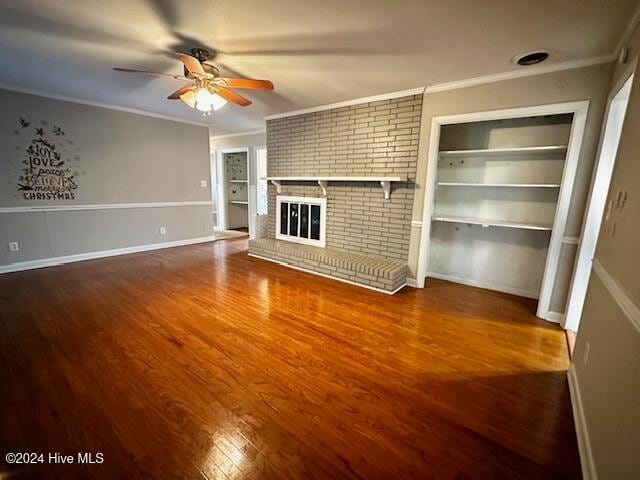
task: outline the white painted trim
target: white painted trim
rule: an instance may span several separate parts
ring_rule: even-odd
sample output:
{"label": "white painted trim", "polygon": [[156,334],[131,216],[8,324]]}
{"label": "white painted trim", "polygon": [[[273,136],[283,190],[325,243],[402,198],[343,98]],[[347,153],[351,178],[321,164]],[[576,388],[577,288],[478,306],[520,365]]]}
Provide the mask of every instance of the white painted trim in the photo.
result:
{"label": "white painted trim", "polygon": [[266,133],[266,129],[262,129],[249,131],[236,133],[218,135],[216,136],[212,135],[210,138],[215,142],[215,140],[217,140],[237,137],[244,136],[253,135],[262,133]]}
{"label": "white painted trim", "polygon": [[407,283],[403,284],[392,292],[377,288],[341,278],[300,267],[266,257],[258,255],[252,253],[248,253],[249,256],[275,263],[279,265],[294,269],[300,271],[320,276],[352,285],[364,288],[385,294],[392,295],[396,293],[406,286],[407,286]]}
{"label": "white painted trim", "polygon": [[421,95],[425,92],[425,87],[418,87],[411,89],[392,92],[371,96],[358,98],[350,100],[306,108],[292,111],[269,115],[264,117],[265,120],[270,120],[305,114],[334,109],[373,102],[404,97],[414,95]]}
{"label": "white painted trim", "polygon": [[437,179],[437,165],[439,157],[439,150],[441,125],[435,116],[431,123],[431,129],[429,145],[427,155],[427,170],[424,184],[423,217],[421,221],[422,225],[422,230],[419,242],[418,265],[416,281],[419,288],[424,288],[428,268],[430,244],[431,220],[434,211],[435,193],[435,187]]}
{"label": "white painted trim", "polygon": [[93,210],[125,209],[146,208],[173,207],[208,206],[212,205],[212,201],[193,201],[189,202],[160,202],[138,203],[101,204],[64,205],[37,206],[23,207],[0,207],[0,214],[11,213],[51,212],[52,211],[70,211]]}
{"label": "white painted trim", "polygon": [[416,279],[408,277],[407,276],[406,282],[406,286],[414,288],[419,288],[417,283]]}
{"label": "white painted trim", "polygon": [[[543,116],[548,115],[569,114],[573,114],[584,109],[590,103],[586,101],[581,101],[547,104],[486,111],[447,115],[433,117],[434,121],[441,125],[464,123],[468,123],[491,120]],[[567,148],[571,147],[570,141]]]}
{"label": "white painted trim", "polygon": [[596,480],[598,478],[588,433],[586,418],[577,376],[574,365],[571,364],[567,373],[571,402],[581,464],[582,476],[584,480]]}
{"label": "white painted trim", "polygon": [[562,239],[562,243],[565,244],[572,244],[579,245],[580,243],[580,239],[579,237],[571,236],[564,236]]}
{"label": "white painted trim", "polygon": [[120,106],[82,99],[74,97],[44,92],[38,90],[9,85],[0,83],[0,89],[1,89],[48,98],[58,100],[70,102],[78,104],[118,111],[132,114],[136,114],[155,118],[209,128],[211,125],[206,123],[186,120],[178,117],[174,117],[145,111],[128,107]]}
{"label": "white painted trim", "polygon": [[537,316],[546,319],[548,315],[562,248],[562,242],[566,228],[573,189],[582,146],[589,105],[589,101],[573,102],[573,119],[563,171],[553,224],[545,265],[537,311]]}
{"label": "white painted trim", "polygon": [[538,299],[538,292],[524,290],[522,289],[513,288],[491,282],[484,282],[451,275],[437,273],[429,271],[426,276],[430,277],[474,287],[492,290],[533,299]]}
{"label": "white painted trim", "polygon": [[564,318],[564,314],[559,312],[549,311],[548,310],[545,314],[545,318],[544,316],[543,319],[551,322],[561,324]]}
{"label": "white painted trim", "polygon": [[[247,159],[247,178],[249,181],[250,147],[232,147],[231,148],[215,149],[216,169],[216,178],[218,183],[216,185],[217,197],[216,201],[218,206],[218,227],[224,230],[229,229],[228,214],[228,210],[226,170],[223,160],[224,153],[246,153]],[[249,205],[247,210],[250,237],[253,232],[251,230],[251,224],[249,216]],[[247,188],[249,193],[249,182]]]}
{"label": "white painted trim", "polygon": [[614,62],[616,59],[616,54],[607,54],[609,55],[599,56],[544,65],[524,67],[519,67],[519,69],[510,71],[493,74],[437,84],[425,87],[425,95],[452,90],[471,87],[483,84],[491,83],[544,74],[602,64]]}
{"label": "white painted trim", "polygon": [[[276,226],[275,235],[276,239],[301,244],[310,245],[323,248],[326,246],[326,222],[327,198],[317,197],[289,196],[277,195],[276,200]],[[281,202],[285,202],[297,204],[318,205],[321,207],[320,218],[320,239],[318,240],[285,234],[280,234],[281,222]],[[310,230],[311,225],[309,209],[309,220],[308,225]],[[300,222],[298,222],[298,231],[300,226]]]}
{"label": "white painted trim", "polygon": [[610,184],[622,130],[617,131],[617,125],[624,129],[624,117],[619,125],[614,119],[620,119],[622,104],[625,111],[624,115],[626,119],[628,100],[632,79],[637,63],[637,57],[627,67],[620,79],[609,93],[606,110],[602,124],[596,159],[593,169],[590,187],[582,222],[580,237],[581,239],[575,260],[565,308],[566,313],[563,328],[573,331],[578,331],[592,266],[591,261],[594,256],[598,237],[605,207],[605,203]]}
{"label": "white painted trim", "polygon": [[594,258],[592,263],[594,271],[620,308],[640,334],[640,309],[626,292],[623,288],[607,270],[597,258]]}
{"label": "white painted trim", "polygon": [[412,227],[421,228],[423,227],[423,222],[421,221],[413,220],[412,219],[411,224]]}
{"label": "white painted trim", "polygon": [[40,268],[60,265],[68,263],[108,257],[174,247],[209,242],[216,240],[214,236],[196,238],[167,242],[134,246],[108,250],[90,252],[78,254],[28,261],[18,262],[6,265],[0,266],[0,274]]}

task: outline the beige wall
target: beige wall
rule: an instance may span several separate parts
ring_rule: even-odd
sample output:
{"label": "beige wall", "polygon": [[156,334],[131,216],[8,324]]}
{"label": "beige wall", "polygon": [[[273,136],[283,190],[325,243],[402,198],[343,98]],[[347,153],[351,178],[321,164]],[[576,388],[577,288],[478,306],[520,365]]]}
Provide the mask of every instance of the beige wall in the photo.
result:
{"label": "beige wall", "polygon": [[[170,202],[206,202],[211,200],[209,187],[201,188],[200,180],[209,180],[208,141],[208,128],[5,90],[0,90],[0,149],[2,156],[0,191],[0,265],[60,256],[204,237],[212,234],[210,206],[196,206],[19,213],[1,212],[6,207],[63,206],[98,204],[124,204]],[[17,189],[27,146],[37,137],[36,128],[42,128],[47,139],[56,145],[78,186],[73,200],[25,200]],[[20,252],[8,252],[7,243],[14,241],[20,242]],[[53,126],[61,127],[65,135],[54,135]],[[24,127],[19,124],[19,117],[26,119],[30,124]],[[159,226],[166,227],[167,235],[159,235]]]}
{"label": "beige wall", "polygon": [[[565,236],[579,237],[594,163],[607,96],[611,80],[613,65],[605,64],[532,76],[425,95],[421,125],[419,157],[417,173],[417,184],[413,208],[413,220],[422,221],[428,151],[432,118],[436,116],[449,115],[585,100],[590,100],[583,144],[571,202],[570,212]],[[409,260],[410,276],[415,278],[417,270],[421,227],[412,226]],[[558,270],[558,283],[568,288],[567,275],[571,276],[575,252],[570,250],[561,255],[563,263]]]}
{"label": "beige wall", "polygon": [[[632,480],[640,478],[640,346],[640,285],[638,249],[640,245],[640,141],[637,134],[640,130],[640,69],[636,69],[635,77],[626,115],[607,201],[613,203],[610,214],[604,218],[595,254],[595,261],[600,267],[592,271],[577,339],[572,366],[574,370],[596,475],[600,479]],[[630,42],[632,59],[640,52],[640,32],[636,31]],[[629,64],[616,67],[614,86],[619,85],[629,68]]]}

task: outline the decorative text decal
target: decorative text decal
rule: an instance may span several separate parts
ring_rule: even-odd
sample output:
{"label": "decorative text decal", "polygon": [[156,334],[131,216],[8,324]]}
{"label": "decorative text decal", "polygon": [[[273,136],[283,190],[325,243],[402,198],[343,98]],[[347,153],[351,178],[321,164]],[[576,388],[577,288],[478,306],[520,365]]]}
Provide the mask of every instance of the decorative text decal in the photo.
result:
{"label": "decorative text decal", "polygon": [[[47,122],[41,122],[42,126],[34,129],[29,128],[32,123],[21,116],[18,121],[20,129],[13,133],[20,134],[24,132],[33,132],[34,136],[24,150],[24,157],[22,161],[23,169],[17,183],[18,190],[25,200],[74,200],[77,187],[74,174],[66,163],[58,147],[65,143],[60,139],[66,135],[61,126],[49,126]],[[46,134],[56,137],[61,137],[54,140],[50,140]],[[73,141],[67,141],[67,145],[73,145]],[[80,160],[76,155],[75,160]]]}

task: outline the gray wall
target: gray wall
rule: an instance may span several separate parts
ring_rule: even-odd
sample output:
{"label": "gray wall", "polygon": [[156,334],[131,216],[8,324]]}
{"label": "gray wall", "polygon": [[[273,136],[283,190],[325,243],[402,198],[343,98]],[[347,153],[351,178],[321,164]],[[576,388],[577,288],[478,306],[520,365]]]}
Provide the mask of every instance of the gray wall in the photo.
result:
{"label": "gray wall", "polygon": [[[604,218],[594,258],[603,268],[592,271],[576,343],[572,367],[575,372],[597,477],[601,479],[640,479],[640,459],[638,455],[640,440],[640,285],[638,279],[640,232],[640,142],[640,69],[636,69],[635,76],[608,196],[607,204],[617,198],[619,191],[626,200],[614,206],[609,217]],[[640,30],[630,40],[630,59],[640,54]],[[617,66],[613,84],[617,86],[629,64]]]}
{"label": "gray wall", "polygon": [[[613,64],[604,64],[502,81],[425,95],[421,126],[419,162],[417,172],[417,183],[413,208],[413,220],[422,221],[423,207],[425,192],[423,182],[426,177],[427,159],[432,118],[436,116],[495,110],[583,100],[590,100],[582,148],[572,196],[569,217],[564,236],[577,237],[580,233],[600,134],[600,130],[613,69]],[[566,278],[572,274],[576,248],[570,245],[562,253],[555,285],[568,285]],[[421,228],[416,225],[412,230],[409,260],[410,276],[415,277],[417,270]],[[554,307],[563,313],[566,292],[559,292],[554,299]]]}
{"label": "gray wall", "polygon": [[[6,213],[1,210],[8,207],[60,206],[168,202],[206,202],[211,200],[209,187],[201,188],[200,180],[210,181],[208,128],[155,118],[15,92],[0,90],[0,149],[2,156],[0,191],[0,265],[67,255],[210,236],[212,232],[210,206],[192,206],[22,213]],[[26,147],[36,135],[35,128],[42,128],[46,138],[55,144],[78,184],[74,200],[25,200],[17,189]],[[20,252],[9,252],[6,244],[12,240],[20,243]],[[17,122],[21,116],[31,123],[24,128]],[[54,135],[53,126],[61,127],[65,135]],[[159,226],[166,226],[167,235],[159,235]]]}
{"label": "gray wall", "polygon": [[[406,176],[409,182],[393,183],[390,199],[385,200],[380,186],[369,183],[330,183],[327,192],[327,224],[326,247],[405,260],[408,253],[413,192],[417,161],[422,95],[415,95],[277,119],[267,121],[268,176],[311,176],[317,174],[328,176]],[[321,191],[317,184],[283,184],[282,195],[321,196]],[[268,236],[275,239],[275,187],[269,186],[269,215]]]}

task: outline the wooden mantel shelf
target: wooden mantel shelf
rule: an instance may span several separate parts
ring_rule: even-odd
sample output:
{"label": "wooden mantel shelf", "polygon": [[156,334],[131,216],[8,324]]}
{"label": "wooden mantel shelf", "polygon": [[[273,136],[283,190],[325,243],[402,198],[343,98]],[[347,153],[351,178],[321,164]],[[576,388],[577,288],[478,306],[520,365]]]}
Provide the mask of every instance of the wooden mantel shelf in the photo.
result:
{"label": "wooden mantel shelf", "polygon": [[288,176],[284,177],[266,177],[272,184],[276,186],[277,193],[281,193],[281,182],[286,181],[316,181],[323,191],[323,195],[326,196],[326,189],[329,182],[370,182],[379,183],[383,189],[385,199],[389,199],[391,188],[391,182],[405,182],[408,180],[404,177],[388,177],[366,176]]}

